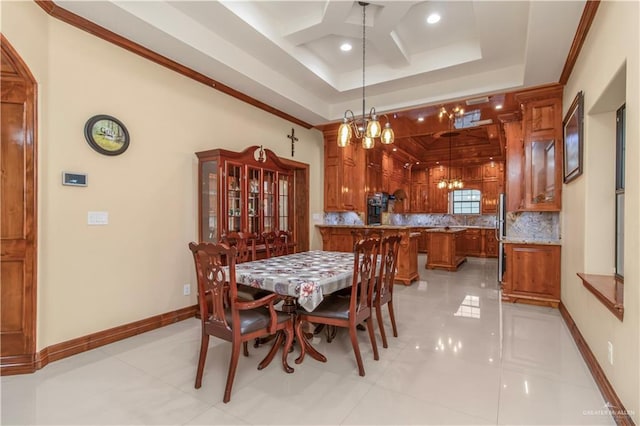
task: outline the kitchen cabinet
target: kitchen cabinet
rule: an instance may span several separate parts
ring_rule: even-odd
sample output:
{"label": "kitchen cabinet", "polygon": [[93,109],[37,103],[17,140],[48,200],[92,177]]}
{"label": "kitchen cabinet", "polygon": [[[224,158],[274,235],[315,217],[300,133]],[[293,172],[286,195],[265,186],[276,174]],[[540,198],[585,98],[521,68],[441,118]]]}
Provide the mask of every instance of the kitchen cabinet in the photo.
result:
{"label": "kitchen cabinet", "polygon": [[482,197],[481,210],[482,214],[496,214],[497,212],[498,197],[502,190],[502,184],[497,180],[487,180],[482,182]]}
{"label": "kitchen cabinet", "polygon": [[464,182],[475,181],[479,181],[483,179],[483,166],[479,165],[472,166],[468,166],[464,168],[462,176]]}
{"label": "kitchen cabinet", "polygon": [[447,168],[440,166],[429,169],[429,184],[428,193],[429,207],[428,211],[431,213],[448,213],[448,197],[449,193],[447,189],[438,188],[438,183],[442,177],[447,177]]}
{"label": "kitchen cabinet", "polygon": [[264,232],[279,230],[291,231],[293,219],[293,170],[284,165],[270,150],[263,150],[263,162],[256,156],[260,149],[257,145],[239,153],[220,149],[196,152],[199,162],[199,237],[201,242],[218,242],[223,234],[230,232],[242,232],[260,235]]}
{"label": "kitchen cabinet", "polygon": [[460,252],[463,241],[463,236],[465,232],[465,228],[459,229],[433,228],[425,231],[429,234],[429,242],[427,260],[425,267],[428,269],[443,269],[451,271],[456,271],[461,264],[467,260]]}
{"label": "kitchen cabinet", "polygon": [[482,253],[483,249],[483,241],[481,233],[481,229],[466,228],[466,232],[463,233],[460,239],[462,243],[462,249],[458,252],[467,256],[480,257]]}
{"label": "kitchen cabinet", "polygon": [[[515,163],[522,161],[522,164],[514,164],[512,169],[517,171],[519,175],[509,175],[510,179],[520,180],[521,193],[518,211],[561,211],[562,167],[562,86],[555,85],[541,88],[516,94],[516,100],[522,104],[522,160],[508,154],[507,158]],[[511,149],[520,150],[518,146],[513,146],[508,141],[507,150]],[[512,141],[513,145],[518,142]]]}
{"label": "kitchen cabinet", "polygon": [[506,267],[502,285],[502,300],[510,302],[518,302],[556,307],[557,308],[560,301],[560,263],[561,249],[560,245],[544,244],[505,243]]}
{"label": "kitchen cabinet", "polygon": [[417,256],[418,250],[418,239],[420,234],[416,232],[412,232],[411,228],[405,227],[401,227],[377,226],[373,227],[363,226],[344,226],[316,225],[320,231],[322,238],[323,246],[323,250],[347,252],[352,252],[354,243],[353,231],[358,231],[362,232],[365,229],[373,229],[378,232],[382,232],[383,236],[394,234],[400,234],[402,238],[399,250],[397,271],[395,277],[396,283],[401,283],[405,285],[409,285],[419,277]]}
{"label": "kitchen cabinet", "polygon": [[412,171],[412,177],[410,203],[411,206],[410,213],[425,213],[429,211],[429,207],[428,203],[429,199],[429,175],[427,169],[417,169]]}
{"label": "kitchen cabinet", "polygon": [[498,257],[498,241],[496,237],[496,229],[484,229],[482,230],[484,241],[484,248],[482,256],[485,257]]}
{"label": "kitchen cabinet", "polygon": [[353,211],[364,212],[366,195],[364,182],[365,178],[365,155],[360,145],[352,143],[343,148],[337,146],[335,132],[329,132],[325,134],[324,151],[325,158],[324,177],[325,184],[324,203],[324,210],[332,212],[347,211]]}

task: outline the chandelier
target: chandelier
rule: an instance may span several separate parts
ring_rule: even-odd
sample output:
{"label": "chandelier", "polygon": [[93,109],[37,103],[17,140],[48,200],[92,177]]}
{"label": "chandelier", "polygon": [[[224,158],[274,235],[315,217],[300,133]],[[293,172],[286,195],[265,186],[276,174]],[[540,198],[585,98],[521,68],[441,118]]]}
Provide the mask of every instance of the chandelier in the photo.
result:
{"label": "chandelier", "polygon": [[338,138],[337,142],[339,147],[346,147],[350,142],[353,135],[360,140],[364,149],[370,149],[374,147],[376,138],[380,138],[381,143],[386,144],[392,144],[394,141],[394,133],[392,129],[387,116],[383,115],[387,121],[383,129],[379,121],[374,107],[371,108],[368,115],[365,115],[365,58],[366,50],[365,46],[366,42],[366,6],[370,3],[362,2],[358,2],[362,9],[362,29],[363,27],[362,47],[362,117],[356,118],[352,110],[345,110],[343,121],[338,130]]}
{"label": "chandelier", "polygon": [[452,137],[458,134],[453,132],[453,124],[456,117],[464,114],[464,110],[456,105],[450,112],[445,107],[441,107],[439,114],[440,121],[445,115],[449,120],[449,130],[448,134],[449,140],[449,161],[448,176],[446,179],[442,177],[436,186],[440,189],[446,189],[451,190],[462,189],[464,186],[462,179],[457,177],[452,179],[451,177],[452,151]]}

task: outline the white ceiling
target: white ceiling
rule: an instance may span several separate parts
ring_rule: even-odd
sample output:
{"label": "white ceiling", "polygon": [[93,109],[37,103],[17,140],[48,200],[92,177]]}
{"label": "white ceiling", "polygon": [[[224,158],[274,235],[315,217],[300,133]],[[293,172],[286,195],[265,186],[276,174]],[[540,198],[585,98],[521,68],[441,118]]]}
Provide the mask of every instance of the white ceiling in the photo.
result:
{"label": "white ceiling", "polygon": [[[78,1],[56,0],[56,4],[87,19],[222,83],[308,123],[316,125],[340,119],[347,108],[362,113],[362,8],[357,2],[340,0],[310,1],[102,1]],[[554,82],[558,82],[586,1],[559,1],[372,1],[366,8],[366,109],[374,106],[378,112],[393,111]],[[436,11],[443,17],[436,25],[426,25],[426,16]],[[346,40],[354,46],[350,52],[344,53],[338,48]]]}

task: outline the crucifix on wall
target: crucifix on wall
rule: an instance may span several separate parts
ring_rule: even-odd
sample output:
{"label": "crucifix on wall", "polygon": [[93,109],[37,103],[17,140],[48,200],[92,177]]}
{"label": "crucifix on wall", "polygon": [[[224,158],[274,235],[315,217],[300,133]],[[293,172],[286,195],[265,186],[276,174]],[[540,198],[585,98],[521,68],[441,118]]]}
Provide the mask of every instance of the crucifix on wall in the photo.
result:
{"label": "crucifix on wall", "polygon": [[295,151],[295,142],[299,140],[297,139],[299,138],[295,137],[294,128],[291,129],[291,134],[286,136],[288,137],[287,138],[291,139],[291,154],[293,158]]}

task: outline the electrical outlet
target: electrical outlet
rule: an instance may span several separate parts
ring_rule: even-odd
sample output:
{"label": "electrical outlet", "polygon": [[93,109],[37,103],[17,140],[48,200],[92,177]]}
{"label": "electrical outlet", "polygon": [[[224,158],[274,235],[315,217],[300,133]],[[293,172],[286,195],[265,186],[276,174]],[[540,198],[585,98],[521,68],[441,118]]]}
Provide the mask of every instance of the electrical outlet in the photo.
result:
{"label": "electrical outlet", "polygon": [[609,340],[608,342],[608,360],[611,365],[613,365],[613,345]]}
{"label": "electrical outlet", "polygon": [[183,295],[187,296],[190,295],[191,291],[190,284],[185,284],[183,287]]}

